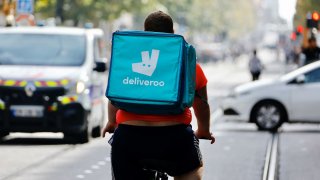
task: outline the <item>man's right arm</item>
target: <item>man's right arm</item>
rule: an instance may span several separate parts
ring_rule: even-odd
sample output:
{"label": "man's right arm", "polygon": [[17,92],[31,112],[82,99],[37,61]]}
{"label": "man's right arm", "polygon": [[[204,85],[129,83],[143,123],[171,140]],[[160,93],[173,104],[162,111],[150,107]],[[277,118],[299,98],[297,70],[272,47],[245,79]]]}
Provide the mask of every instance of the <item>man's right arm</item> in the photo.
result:
{"label": "man's right arm", "polygon": [[111,104],[110,100],[108,103],[108,121],[104,128],[103,127],[102,133],[102,137],[105,137],[105,135],[108,131],[108,133],[113,133],[117,126],[116,119],[116,114],[118,110],[118,108],[117,108]]}

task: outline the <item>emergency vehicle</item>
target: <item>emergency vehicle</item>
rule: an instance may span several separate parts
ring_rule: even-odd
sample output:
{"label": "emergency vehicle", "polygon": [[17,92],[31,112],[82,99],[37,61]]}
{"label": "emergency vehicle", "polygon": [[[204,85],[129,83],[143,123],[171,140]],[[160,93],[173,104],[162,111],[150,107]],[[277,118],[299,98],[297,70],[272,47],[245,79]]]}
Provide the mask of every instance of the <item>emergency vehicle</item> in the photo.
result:
{"label": "emergency vehicle", "polygon": [[62,132],[65,138],[74,140],[81,143],[87,142],[90,136],[96,137],[100,136],[100,130],[103,125],[105,112],[104,93],[107,79],[106,66],[104,35],[102,30],[98,29],[66,28],[64,27],[15,27],[11,28],[0,28],[0,137],[4,137],[11,132]]}

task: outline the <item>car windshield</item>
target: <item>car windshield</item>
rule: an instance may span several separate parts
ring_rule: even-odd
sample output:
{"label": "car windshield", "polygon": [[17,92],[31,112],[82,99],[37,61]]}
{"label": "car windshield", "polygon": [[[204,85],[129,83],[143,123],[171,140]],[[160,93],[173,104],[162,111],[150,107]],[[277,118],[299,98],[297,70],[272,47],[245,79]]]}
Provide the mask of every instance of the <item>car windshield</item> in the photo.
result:
{"label": "car windshield", "polygon": [[280,79],[283,81],[288,81],[292,80],[297,77],[297,76],[301,74],[305,74],[305,73],[310,71],[314,69],[316,69],[314,68],[316,67],[311,64],[304,66],[293,71],[287,74],[283,75]]}
{"label": "car windshield", "polygon": [[0,65],[29,65],[52,66],[79,66],[84,63],[85,53],[85,37],[78,35],[62,35],[58,34],[54,35],[42,34],[0,34]]}

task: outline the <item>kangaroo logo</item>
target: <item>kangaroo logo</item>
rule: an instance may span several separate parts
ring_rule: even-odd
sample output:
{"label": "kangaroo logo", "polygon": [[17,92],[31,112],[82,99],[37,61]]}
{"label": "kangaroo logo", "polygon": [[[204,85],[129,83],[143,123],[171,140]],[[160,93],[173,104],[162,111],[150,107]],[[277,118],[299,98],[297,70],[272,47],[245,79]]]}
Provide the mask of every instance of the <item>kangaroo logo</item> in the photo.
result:
{"label": "kangaroo logo", "polygon": [[142,51],[141,54],[142,58],[142,62],[138,63],[134,63],[132,64],[132,68],[133,72],[139,73],[142,74],[149,76],[152,76],[156,68],[159,56],[160,50],[152,49],[151,58],[149,55],[149,51]]}

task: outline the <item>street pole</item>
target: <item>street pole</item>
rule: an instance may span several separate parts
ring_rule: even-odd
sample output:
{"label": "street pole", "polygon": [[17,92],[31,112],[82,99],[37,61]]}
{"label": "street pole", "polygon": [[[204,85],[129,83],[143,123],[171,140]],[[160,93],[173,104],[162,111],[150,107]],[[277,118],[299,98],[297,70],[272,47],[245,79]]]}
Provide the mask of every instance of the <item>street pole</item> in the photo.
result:
{"label": "street pole", "polygon": [[64,0],[57,0],[56,5],[56,18],[57,24],[62,24],[64,22],[63,9]]}

